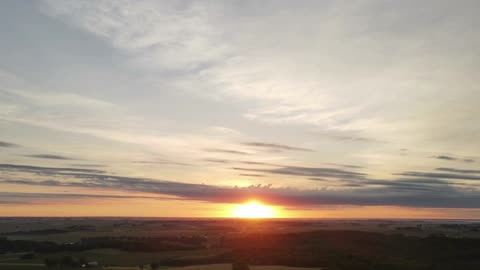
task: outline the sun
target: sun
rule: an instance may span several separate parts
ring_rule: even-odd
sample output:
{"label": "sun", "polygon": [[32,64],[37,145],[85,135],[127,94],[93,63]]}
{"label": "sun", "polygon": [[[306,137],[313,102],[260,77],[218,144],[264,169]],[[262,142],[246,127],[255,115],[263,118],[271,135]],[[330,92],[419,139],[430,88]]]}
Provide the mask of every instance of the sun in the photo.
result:
{"label": "sun", "polygon": [[271,218],[275,217],[275,211],[273,207],[265,205],[257,201],[250,201],[250,202],[240,205],[235,206],[232,211],[232,217],[241,218]]}

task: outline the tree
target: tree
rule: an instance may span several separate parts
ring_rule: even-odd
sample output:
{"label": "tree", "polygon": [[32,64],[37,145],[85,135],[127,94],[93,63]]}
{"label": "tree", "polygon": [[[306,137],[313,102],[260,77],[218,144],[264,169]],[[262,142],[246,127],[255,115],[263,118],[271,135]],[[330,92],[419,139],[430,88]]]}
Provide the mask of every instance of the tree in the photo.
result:
{"label": "tree", "polygon": [[33,259],[35,256],[36,255],[32,252],[28,253],[26,253],[20,256],[19,259],[26,260]]}
{"label": "tree", "polygon": [[61,266],[66,267],[76,267],[77,265],[76,261],[72,258],[74,257],[68,256],[64,256],[61,260]]}
{"label": "tree", "polygon": [[153,262],[155,263],[151,263],[150,266],[150,268],[153,270],[159,269],[160,266],[159,263]]}
{"label": "tree", "polygon": [[78,263],[80,266],[85,265],[87,265],[88,261],[85,257],[81,257],[78,261]]}
{"label": "tree", "polygon": [[235,262],[233,263],[232,264],[232,270],[250,270],[249,265],[247,263],[243,262]]}
{"label": "tree", "polygon": [[58,266],[59,263],[57,259],[47,258],[45,258],[44,261],[45,266],[48,267],[54,267]]}

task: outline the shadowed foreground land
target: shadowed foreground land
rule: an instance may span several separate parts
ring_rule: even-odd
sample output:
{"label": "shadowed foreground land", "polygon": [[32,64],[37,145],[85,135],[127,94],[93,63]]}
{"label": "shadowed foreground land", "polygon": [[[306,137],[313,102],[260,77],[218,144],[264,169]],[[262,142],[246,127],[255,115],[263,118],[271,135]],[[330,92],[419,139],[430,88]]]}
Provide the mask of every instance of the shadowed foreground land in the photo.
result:
{"label": "shadowed foreground land", "polygon": [[[201,265],[181,267],[162,267],[158,269],[187,270],[231,270],[232,268],[231,264],[211,264],[207,265]],[[320,268],[304,268],[281,266],[251,266],[250,269],[253,270],[311,270],[322,269]],[[13,264],[9,265],[1,265],[2,269],[9,270],[35,270],[46,269],[41,265],[26,265]],[[117,270],[138,270],[138,267],[108,267],[104,269]]]}
{"label": "shadowed foreground land", "polygon": [[2,219],[0,223],[2,237],[0,241],[0,269],[45,269],[45,261],[49,260],[53,269],[79,267],[82,263],[95,261],[105,268],[138,269],[141,264],[148,270],[150,263],[157,263],[163,268],[189,267],[184,269],[231,269],[231,262],[240,262],[252,265],[251,269],[296,269],[291,267],[305,267],[331,269],[480,269],[480,239],[478,235],[480,224],[472,222],[434,221],[347,221],[253,220],[229,220],[219,219],[201,220],[135,219]]}

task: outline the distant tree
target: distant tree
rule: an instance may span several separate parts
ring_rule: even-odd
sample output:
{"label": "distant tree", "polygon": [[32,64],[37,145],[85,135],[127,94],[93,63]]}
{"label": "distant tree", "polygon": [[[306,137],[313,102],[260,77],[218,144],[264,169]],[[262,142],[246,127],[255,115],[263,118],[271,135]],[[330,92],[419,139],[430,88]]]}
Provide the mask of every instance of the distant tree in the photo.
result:
{"label": "distant tree", "polygon": [[160,266],[159,263],[154,263],[156,262],[150,264],[150,268],[153,270],[159,269]]}
{"label": "distant tree", "polygon": [[78,261],[78,263],[80,266],[85,265],[87,265],[88,261],[85,257],[81,257]]}
{"label": "distant tree", "polygon": [[76,267],[78,265],[76,261],[75,261],[73,257],[69,256],[65,256],[62,258],[60,263],[62,267]]}
{"label": "distant tree", "polygon": [[247,263],[243,262],[235,262],[233,263],[232,264],[232,270],[250,270],[249,265]]}
{"label": "distant tree", "polygon": [[49,258],[45,258],[44,261],[45,266],[48,267],[57,267],[59,263],[57,259]]}
{"label": "distant tree", "polygon": [[28,253],[26,253],[20,256],[19,259],[23,260],[27,260],[32,259],[35,257],[35,254],[32,252]]}

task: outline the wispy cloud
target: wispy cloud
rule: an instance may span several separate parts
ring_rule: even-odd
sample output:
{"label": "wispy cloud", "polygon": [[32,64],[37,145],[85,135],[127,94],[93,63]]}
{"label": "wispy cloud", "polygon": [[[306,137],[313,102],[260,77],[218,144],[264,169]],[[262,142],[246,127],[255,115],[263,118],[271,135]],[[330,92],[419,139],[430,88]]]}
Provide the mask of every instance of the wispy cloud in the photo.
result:
{"label": "wispy cloud", "polygon": [[253,172],[257,172],[273,174],[286,175],[292,176],[313,177],[319,177],[343,179],[361,179],[366,177],[366,173],[361,173],[333,168],[313,167],[289,166],[283,166],[276,168],[254,168],[234,167],[233,169],[242,171]]}
{"label": "wispy cloud", "polygon": [[244,161],[237,161],[240,163],[250,165],[259,165],[264,166],[279,167],[283,167],[283,165],[276,164],[268,162],[256,161],[246,161],[242,160]]}
{"label": "wispy cloud", "polygon": [[435,156],[433,157],[437,159],[448,160],[457,160],[457,158],[449,156],[444,155],[440,155],[439,156]]}
{"label": "wispy cloud", "polygon": [[191,166],[192,164],[180,162],[173,161],[167,160],[153,160],[151,161],[133,161],[133,163],[142,164],[149,164],[156,165],[154,164],[161,165],[170,165],[187,166]]}
{"label": "wispy cloud", "polygon": [[299,151],[310,152],[314,152],[314,150],[305,148],[297,147],[286,145],[270,143],[258,142],[247,142],[242,144],[245,144],[243,145],[264,149],[270,151]]}
{"label": "wispy cloud", "polygon": [[460,158],[452,156],[444,155],[440,155],[432,157],[434,158],[442,160],[455,161],[461,161],[467,163],[472,163],[476,161],[474,159],[466,158]]}
{"label": "wispy cloud", "polygon": [[69,166],[82,167],[89,167],[93,168],[96,167],[100,168],[104,167],[108,167],[107,165],[101,164],[69,164]]}
{"label": "wispy cloud", "polygon": [[415,177],[438,178],[436,179],[448,179],[467,180],[480,180],[480,175],[476,176],[469,175],[465,174],[457,174],[445,173],[425,172],[419,172],[412,171],[408,172],[398,173],[394,175],[397,175]]}
{"label": "wispy cloud", "polygon": [[343,164],[335,163],[327,163],[325,164],[330,165],[337,166],[346,168],[357,169],[364,168],[364,167],[356,165]]}
{"label": "wispy cloud", "polygon": [[446,168],[436,168],[436,170],[441,171],[456,173],[467,174],[480,174],[480,170],[468,170],[464,169]]}
{"label": "wispy cloud", "polygon": [[240,176],[253,177],[264,177],[264,175],[258,174],[239,174]]}
{"label": "wispy cloud", "polygon": [[[186,3],[182,4],[171,2],[145,2],[132,5],[109,2],[100,2],[96,3],[69,1],[62,2],[54,1],[46,1],[50,5],[47,14],[72,21],[75,26],[88,31],[109,42],[115,47],[129,53],[134,59],[135,63],[154,68],[175,70],[187,68],[195,69],[203,64],[207,64],[225,55],[227,48],[221,40],[222,34],[215,30],[215,22],[210,19],[207,7],[199,3]],[[215,45],[213,41],[219,41]]]}
{"label": "wispy cloud", "polygon": [[211,148],[207,148],[203,151],[214,153],[235,154],[233,155],[249,155],[250,153],[242,151],[227,149]]}
{"label": "wispy cloud", "polygon": [[161,197],[155,196],[144,196],[122,195],[111,195],[105,194],[101,195],[95,194],[68,193],[34,193],[12,192],[0,192],[0,197],[7,200],[0,200],[0,204],[40,204],[45,203],[45,200],[52,200],[51,204],[52,203],[57,203],[57,199],[67,199],[65,200],[74,199],[162,199]]}
{"label": "wispy cloud", "polygon": [[15,147],[19,147],[21,145],[16,144],[3,141],[0,141],[0,147],[11,148]]}
{"label": "wispy cloud", "polygon": [[[230,5],[212,5],[194,1],[181,4],[170,2],[144,2],[132,5],[116,2],[47,1],[46,13],[55,18],[65,21],[106,41],[129,56],[133,66],[168,74],[180,74],[181,78],[165,84],[204,96],[245,101],[253,101],[244,116],[251,120],[279,124],[310,125],[332,133],[338,140],[355,142],[384,141],[383,137],[422,142],[423,135],[441,133],[450,138],[459,127],[473,131],[475,127],[465,127],[464,122],[471,117],[475,104],[470,98],[471,89],[464,87],[460,91],[465,94],[457,96],[463,101],[452,104],[455,115],[443,123],[427,120],[444,114],[443,101],[449,101],[442,95],[436,95],[438,102],[424,102],[423,97],[449,91],[449,83],[454,81],[466,85],[475,68],[461,60],[474,58],[479,40],[470,27],[479,21],[471,11],[476,9],[477,4],[465,3],[456,6],[456,12],[446,12],[448,5],[442,4],[432,5],[429,1],[422,3],[363,2],[355,5],[343,3],[305,2],[292,4],[287,2],[265,2],[259,5],[250,2]],[[388,15],[381,16],[374,20],[368,19],[379,10]],[[462,44],[451,39],[452,34],[461,35]],[[350,136],[359,131],[366,136]],[[438,68],[438,62],[449,63]],[[438,73],[432,73],[432,67],[437,67]],[[448,52],[439,54],[436,49]],[[462,119],[457,124],[453,119]]]}
{"label": "wispy cloud", "polygon": [[24,172],[35,173],[43,173],[52,174],[54,175],[60,173],[67,173],[65,172],[72,173],[104,173],[106,172],[102,170],[88,169],[73,168],[51,167],[43,167],[26,165],[8,164],[0,164],[0,171]]}
{"label": "wispy cloud", "polygon": [[208,159],[204,159],[202,160],[210,163],[215,163],[226,164],[231,162],[230,160],[222,159],[210,158],[206,158]]}
{"label": "wispy cloud", "polygon": [[385,142],[373,138],[369,138],[350,132],[341,131],[331,132],[333,131],[328,132],[324,132],[320,131],[321,132],[314,132],[314,133],[332,140],[344,142],[348,142],[367,143],[374,143]]}
{"label": "wispy cloud", "polygon": [[30,155],[25,155],[25,157],[30,157],[35,158],[46,159],[63,160],[76,160],[73,158],[67,157],[65,156],[49,154],[34,154]]}

